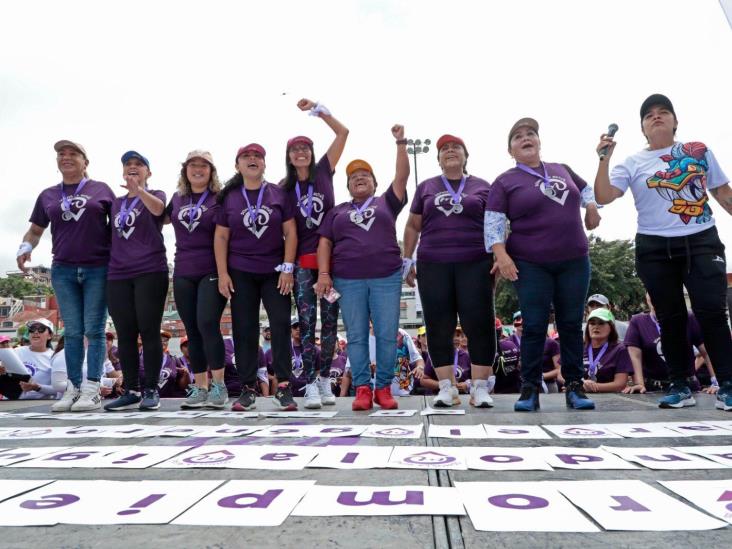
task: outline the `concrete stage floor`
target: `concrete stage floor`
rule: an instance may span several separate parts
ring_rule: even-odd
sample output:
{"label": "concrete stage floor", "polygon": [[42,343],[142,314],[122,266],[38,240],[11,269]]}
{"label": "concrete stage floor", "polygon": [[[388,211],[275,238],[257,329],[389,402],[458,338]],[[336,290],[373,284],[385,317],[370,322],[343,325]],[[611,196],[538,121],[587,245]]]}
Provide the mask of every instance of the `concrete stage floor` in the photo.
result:
{"label": "concrete stage floor", "polygon": [[[580,548],[597,547],[732,547],[732,525],[719,530],[691,532],[513,533],[476,532],[469,518],[406,516],[387,517],[289,517],[280,528],[204,527],[161,525],[18,527],[0,527],[0,548],[59,547],[72,548],[159,547],[194,548],[275,547],[434,548],[523,547]],[[500,446],[553,446],[598,447],[603,440],[462,440],[427,438],[428,424],[560,424],[724,420],[732,420],[732,415],[715,409],[712,395],[696,395],[697,407],[663,411],[656,406],[657,395],[596,395],[597,410],[581,412],[566,409],[563,394],[541,396],[541,413],[513,413],[514,395],[495,395],[495,408],[484,410],[471,409],[463,395],[464,416],[428,416],[369,418],[368,412],[352,413],[350,398],[339,398],[334,408],[339,414],[333,419],[242,419],[241,424],[331,423],[337,424],[413,424],[422,421],[425,427],[421,440],[349,439],[359,445]],[[626,471],[578,471],[572,470],[499,472],[477,471],[427,471],[398,469],[348,470],[314,469],[283,471],[218,469],[184,470],[162,469],[125,470],[121,469],[2,469],[3,479],[60,479],[149,480],[313,479],[325,485],[408,485],[450,486],[455,481],[531,481],[554,480],[635,479],[651,483],[656,488],[680,500],[654,480],[732,479],[732,469],[677,471],[655,471],[643,468]],[[73,441],[78,446],[121,444],[154,445],[226,444],[235,443],[233,439],[155,438],[117,440],[89,438]],[[731,436],[607,440],[616,446],[732,445]],[[240,423],[234,419],[129,419],[130,423],[161,425]],[[51,403],[35,401],[11,402],[0,402],[0,412],[48,412]],[[73,425],[68,421],[0,418],[0,428]],[[0,441],[0,448],[26,446],[63,446],[66,441],[52,440]],[[400,397],[400,409],[423,409],[428,403],[424,397]],[[161,411],[179,410],[180,400],[163,400]],[[270,400],[259,398],[256,411],[273,410]],[[110,423],[78,421],[78,425]],[[314,444],[327,445],[327,439],[317,439]],[[270,445],[279,439],[266,439]],[[286,444],[296,443],[292,438]]]}

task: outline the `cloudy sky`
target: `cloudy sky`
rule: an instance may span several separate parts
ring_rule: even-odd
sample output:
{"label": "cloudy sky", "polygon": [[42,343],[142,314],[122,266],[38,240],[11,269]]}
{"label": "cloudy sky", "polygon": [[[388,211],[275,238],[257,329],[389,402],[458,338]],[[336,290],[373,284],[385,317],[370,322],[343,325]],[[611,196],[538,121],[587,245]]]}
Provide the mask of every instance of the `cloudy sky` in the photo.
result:
{"label": "cloudy sky", "polygon": [[[581,0],[443,1],[331,0],[249,2],[180,0],[175,2],[127,0],[123,2],[26,0],[4,4],[0,43],[0,179],[5,194],[0,204],[0,273],[15,268],[15,254],[38,192],[60,181],[52,144],[62,137],[83,143],[90,157],[89,174],[121,193],[121,153],[134,148],[149,157],[153,174],[149,185],[172,194],[181,162],[191,148],[210,149],[223,179],[232,175],[236,149],[241,145],[256,140],[268,149],[266,179],[276,182],[284,173],[284,143],[289,136],[304,133],[314,138],[318,156],[326,150],[332,135],[324,123],[299,111],[294,104],[302,96],[322,101],[352,132],[336,175],[336,198],[346,200],[344,165],[358,156],[371,161],[380,182],[393,176],[395,147],[389,130],[393,123],[404,123],[409,137],[436,140],[443,132],[461,135],[470,149],[469,171],[490,181],[513,164],[506,151],[506,133],[516,119],[529,115],[540,121],[543,159],[567,163],[591,182],[595,178],[597,139],[611,121],[620,125],[615,162],[645,146],[639,123],[639,105],[648,94],[661,91],[672,99],[679,119],[679,140],[705,141],[732,177],[732,63],[732,31],[717,0],[645,0]],[[602,211],[603,221],[596,233],[605,239],[633,238],[636,215],[629,195]],[[420,180],[439,171],[433,149],[418,159]],[[732,219],[712,202],[726,246],[732,245]],[[50,265],[50,235],[45,235],[32,261]],[[174,244],[169,226],[164,230],[171,259]]]}

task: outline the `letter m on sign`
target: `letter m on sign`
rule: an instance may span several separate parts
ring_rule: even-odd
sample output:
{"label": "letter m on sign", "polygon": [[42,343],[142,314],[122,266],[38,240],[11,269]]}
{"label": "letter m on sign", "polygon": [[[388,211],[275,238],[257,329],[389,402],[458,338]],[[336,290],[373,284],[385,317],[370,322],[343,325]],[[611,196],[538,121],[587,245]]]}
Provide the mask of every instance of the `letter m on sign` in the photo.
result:
{"label": "letter m on sign", "polygon": [[402,501],[392,501],[390,497],[390,491],[376,491],[372,493],[371,499],[364,501],[356,501],[357,492],[351,491],[341,492],[337,498],[337,502],[342,505],[352,506],[379,505],[400,505],[404,504],[411,505],[424,505],[424,493],[421,491],[415,491],[407,490],[405,497]]}

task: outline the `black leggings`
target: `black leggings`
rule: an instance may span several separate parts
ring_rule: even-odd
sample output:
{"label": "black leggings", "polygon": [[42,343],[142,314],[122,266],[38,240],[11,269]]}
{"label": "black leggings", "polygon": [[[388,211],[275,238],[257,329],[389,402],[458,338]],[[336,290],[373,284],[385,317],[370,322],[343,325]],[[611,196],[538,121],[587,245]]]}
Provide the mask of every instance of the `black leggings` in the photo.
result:
{"label": "black leggings", "polygon": [[435,367],[451,365],[454,359],[453,338],[459,315],[462,328],[468,338],[468,349],[472,364],[491,366],[494,362],[496,351],[493,293],[493,278],[490,273],[493,263],[492,255],[485,259],[467,262],[443,263],[417,262],[417,277],[431,358]]}
{"label": "black leggings", "polygon": [[163,312],[168,290],[168,272],[155,272],[141,275],[133,278],[121,280],[108,280],[107,289],[108,310],[113,320],[117,332],[119,356],[123,374],[123,383],[126,390],[140,390],[138,334],[141,338],[144,356],[144,383],[146,389],[157,388],[162,362],[163,352],[160,332]]}
{"label": "black leggings", "polygon": [[229,269],[234,288],[231,299],[232,326],[237,370],[242,386],[255,387],[257,378],[259,337],[259,303],[263,303],[268,316],[272,337],[272,361],[275,375],[280,382],[288,381],[292,371],[291,356],[291,335],[290,328],[291,298],[290,294],[282,295],[277,288],[279,273],[265,274],[258,274]]}
{"label": "black leggings", "polygon": [[636,235],[636,269],[651,298],[661,330],[662,347],[670,372],[671,382],[684,382],[688,375],[687,307],[684,299],[683,286],[687,289],[693,311],[702,329],[703,340],[720,383],[732,379],[732,339],[730,335],[726,306],[727,285],[724,246],[719,239],[716,227],[685,237],[668,238],[640,234]]}
{"label": "black leggings", "polygon": [[188,340],[191,367],[194,374],[206,373],[208,365],[212,371],[224,368],[224,343],[220,328],[220,322],[223,311],[226,305],[226,298],[219,293],[218,286],[218,276],[214,274],[197,277],[177,276],[173,278],[174,293],[177,309],[186,329]]}

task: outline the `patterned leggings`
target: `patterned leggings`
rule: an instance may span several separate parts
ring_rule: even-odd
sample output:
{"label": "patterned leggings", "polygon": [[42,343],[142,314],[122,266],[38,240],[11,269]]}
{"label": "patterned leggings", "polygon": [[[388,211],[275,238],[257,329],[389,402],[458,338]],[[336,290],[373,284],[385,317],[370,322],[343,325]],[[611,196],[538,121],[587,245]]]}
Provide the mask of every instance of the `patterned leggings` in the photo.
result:
{"label": "patterned leggings", "polygon": [[[299,318],[301,339],[303,347],[302,359],[304,368],[308,376],[308,384],[316,380],[315,359],[316,344],[315,346],[317,315],[317,298],[314,291],[313,286],[317,281],[318,270],[296,267],[294,293]],[[331,303],[324,299],[320,299],[321,321],[321,355],[320,377],[329,378],[336,342],[339,307],[338,301]]]}

